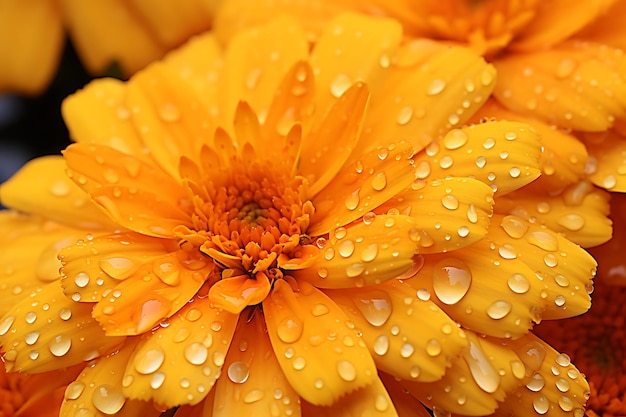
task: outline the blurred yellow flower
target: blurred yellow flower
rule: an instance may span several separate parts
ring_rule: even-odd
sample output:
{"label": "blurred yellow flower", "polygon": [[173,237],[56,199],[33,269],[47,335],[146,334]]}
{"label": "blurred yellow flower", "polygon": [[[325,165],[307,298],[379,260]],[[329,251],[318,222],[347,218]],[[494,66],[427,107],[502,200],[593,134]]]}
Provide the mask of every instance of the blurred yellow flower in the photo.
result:
{"label": "blurred yellow flower", "polygon": [[[3,316],[0,320],[0,341],[9,371],[42,372],[82,364],[85,369],[66,390],[60,416],[99,415],[149,416],[177,406],[176,416],[303,415],[409,415],[419,401],[440,415],[526,415],[530,413],[580,416],[588,393],[588,384],[567,359],[529,331],[536,322],[579,315],[588,309],[595,262],[589,254],[556,232],[512,214],[504,199],[539,177],[540,142],[532,125],[494,120],[462,127],[487,99],[495,85],[495,69],[470,50],[427,42],[403,44],[400,24],[390,20],[347,14],[328,22],[311,50],[307,33],[291,19],[282,18],[237,34],[224,49],[212,34],[204,35],[125,81],[98,79],[65,101],[62,112],[74,141],[61,157],[52,156],[32,161],[0,188],[3,203],[14,210],[0,214]],[[564,391],[555,370],[567,377]]]}
{"label": "blurred yellow flower", "polygon": [[65,43],[66,29],[87,70],[95,75],[101,74],[114,63],[124,75],[130,75],[150,62],[163,56],[165,52],[180,45],[191,36],[210,28],[214,11],[219,0],[189,0],[173,2],[165,0],[150,1],[138,0],[105,0],[94,2],[87,2],[79,0],[0,0],[0,54],[2,61],[0,68],[0,92],[10,91],[26,94],[37,94],[44,90],[54,75]]}

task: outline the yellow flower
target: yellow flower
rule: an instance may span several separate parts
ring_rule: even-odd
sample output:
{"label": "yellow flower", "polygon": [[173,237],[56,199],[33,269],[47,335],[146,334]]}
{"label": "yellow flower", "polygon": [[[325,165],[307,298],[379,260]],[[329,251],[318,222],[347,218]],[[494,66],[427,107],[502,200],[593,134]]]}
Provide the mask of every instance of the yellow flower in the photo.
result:
{"label": "yellow flower", "polygon": [[71,34],[72,42],[88,71],[94,74],[101,74],[114,63],[124,75],[130,75],[154,60],[163,56],[165,52],[181,44],[191,36],[210,28],[214,9],[218,2],[213,0],[192,0],[173,2],[166,1],[116,0],[85,2],[78,0],[33,0],[26,3],[19,0],[0,0],[0,54],[2,61],[0,68],[0,92],[9,91],[36,95],[46,88],[55,73],[65,42],[65,29]]}
{"label": "yellow flower", "polygon": [[[349,14],[330,21],[311,50],[304,30],[287,18],[240,33],[223,49],[212,34],[204,35],[124,82],[110,79],[96,80],[64,102],[63,114],[75,143],[66,149],[63,158],[54,156],[33,160],[1,188],[3,203],[15,211],[0,213],[3,316],[0,320],[0,340],[8,370],[38,373],[84,363],[84,370],[66,390],[61,415],[153,415],[179,405],[176,416],[293,415],[411,415],[419,401],[440,414],[487,415],[516,403],[517,412],[581,414],[588,386],[571,363],[530,331],[536,321],[575,316],[587,310],[595,262],[589,254],[554,231],[500,209],[498,200],[538,178],[540,147],[535,130],[525,123],[492,121],[462,127],[487,98],[494,86],[495,69],[468,49],[427,43],[401,44],[401,28],[396,22]],[[566,392],[555,386],[554,368],[568,375]]]}

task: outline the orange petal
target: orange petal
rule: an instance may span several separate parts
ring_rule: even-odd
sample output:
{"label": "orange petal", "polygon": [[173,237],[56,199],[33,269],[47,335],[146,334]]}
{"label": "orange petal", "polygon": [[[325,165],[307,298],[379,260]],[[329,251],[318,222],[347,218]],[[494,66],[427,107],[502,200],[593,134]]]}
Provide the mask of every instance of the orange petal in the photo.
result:
{"label": "orange petal", "polygon": [[194,296],[208,278],[214,274],[214,264],[203,255],[192,251],[180,250],[158,258],[151,262],[143,265],[131,276],[114,287],[94,308],[93,315],[104,329],[108,335],[136,335],[147,331],[176,312]]}
{"label": "orange petal", "polygon": [[116,227],[115,223],[102,214],[90,200],[88,195],[70,180],[66,174],[66,164],[61,156],[45,156],[30,161],[26,164],[10,179],[0,187],[0,191],[3,205],[28,213],[38,214],[46,218],[74,227],[88,229],[111,229]]}
{"label": "orange petal", "polygon": [[167,243],[171,245],[170,250],[176,249],[176,242],[152,238],[133,233],[127,232],[84,238],[74,244],[65,246],[59,253],[59,258],[62,263],[61,273],[63,277],[62,284],[66,295],[75,297],[81,302],[96,302],[108,295],[119,282],[135,274],[142,265],[168,253]]}
{"label": "orange petal", "polygon": [[447,133],[450,129],[463,126],[469,118],[487,99],[494,87],[496,77],[494,68],[485,62],[483,58],[466,48],[445,46],[420,40],[404,46],[399,52],[397,57],[381,55],[379,59],[381,64],[389,66],[388,74],[377,79],[365,78],[372,92],[372,103],[365,123],[360,151],[370,149],[380,143],[382,137],[386,141],[408,140],[418,150]]}
{"label": "orange petal", "polygon": [[233,314],[239,314],[245,307],[256,305],[263,301],[270,292],[271,287],[268,277],[263,273],[257,273],[255,278],[252,278],[248,275],[244,275],[222,279],[213,284],[209,291],[209,298],[212,304],[216,307],[224,310]]}
{"label": "orange petal", "polygon": [[4,315],[10,308],[30,293],[35,293],[42,289],[47,283],[58,279],[61,265],[57,257],[59,250],[65,246],[72,244],[77,240],[85,237],[84,233],[34,216],[22,215],[14,211],[4,210],[0,212],[0,263],[3,271],[0,289],[0,297],[3,301],[0,305],[0,315]]}
{"label": "orange petal", "polygon": [[351,86],[332,107],[321,121],[310,134],[306,134],[303,138],[298,158],[299,162],[298,172],[308,180],[310,184],[308,195],[309,199],[314,196],[322,189],[333,182],[359,139],[364,114],[369,98],[369,90],[364,83],[359,82]]}
{"label": "orange petal", "polygon": [[160,415],[153,405],[147,402],[128,400],[122,391],[123,381],[123,371],[135,346],[133,342],[127,341],[124,347],[117,352],[89,364],[73,383],[68,385],[60,411],[60,416],[72,416],[84,414],[102,417],[106,415],[114,415],[122,417],[129,417],[138,416],[155,417]]}
{"label": "orange petal", "polygon": [[195,297],[184,307],[165,322],[155,332],[142,337],[129,360],[125,369],[122,385],[124,394],[130,398],[147,401],[151,400],[162,407],[169,408],[184,404],[196,405],[205,398],[219,376],[235,330],[238,316],[213,308],[207,298]]}
{"label": "orange petal", "polygon": [[494,95],[502,105],[513,111],[536,118],[561,127],[584,131],[602,131],[612,126],[615,119],[626,117],[626,84],[623,75],[626,64],[626,57],[621,50],[610,48],[603,45],[570,42],[551,49],[513,55],[494,61],[498,72],[498,81]]}
{"label": "orange petal", "polygon": [[297,279],[309,282],[319,288],[351,288],[380,283],[398,277],[413,266],[413,256],[417,251],[418,234],[413,218],[405,215],[376,215],[372,213],[363,217],[363,222],[355,223],[347,228],[340,227],[331,232],[329,239],[319,238],[315,244],[323,245],[318,256],[312,259],[310,268],[292,271],[291,275]]}
{"label": "orange petal", "polygon": [[609,202],[610,194],[593,186],[589,182],[583,181],[571,185],[561,191],[557,194],[544,189],[540,191],[533,186],[523,189],[497,199],[495,211],[501,214],[512,214],[546,226],[551,230],[562,234],[572,241],[584,247],[592,247],[603,243],[610,239],[612,234],[611,221],[607,217],[609,213]]}
{"label": "orange petal", "polygon": [[321,416],[326,415],[336,417],[351,417],[355,416],[382,417],[399,417],[393,401],[380,379],[376,378],[372,384],[346,395],[329,406],[313,405],[307,402],[302,401],[303,416]]}
{"label": "orange petal", "polygon": [[589,178],[594,184],[613,192],[626,192],[626,138],[611,129],[599,138],[588,134],[584,136],[585,141],[588,145],[591,158],[588,165],[590,173]]}
{"label": "orange petal", "polygon": [[62,18],[62,13],[57,3],[44,0],[33,1],[27,8],[18,0],[0,1],[0,54],[3,58],[3,63],[0,67],[0,92],[11,91],[29,94],[38,94],[48,86],[56,71],[65,40]]}
{"label": "orange petal", "polygon": [[285,376],[295,391],[308,402],[319,405],[331,405],[344,395],[373,383],[376,379],[376,369],[371,356],[364,344],[358,337],[354,328],[343,311],[330,299],[320,291],[305,282],[300,284],[300,291],[294,293],[290,286],[283,280],[277,280],[270,295],[263,303],[263,309],[272,346]]}
{"label": "orange petal", "polygon": [[358,161],[346,166],[333,176],[331,182],[312,199],[315,209],[308,232],[312,235],[322,235],[337,227],[344,226],[372,211],[410,185],[414,179],[414,170],[411,159],[413,151],[407,143],[398,145],[382,146],[375,150],[360,157]]}
{"label": "orange petal", "polygon": [[431,417],[432,415],[416,398],[409,394],[395,378],[384,373],[379,373],[380,377],[384,384],[386,389],[392,400],[399,417]]}
{"label": "orange petal", "polygon": [[540,176],[539,166],[540,144],[536,131],[530,125],[514,122],[501,121],[497,122],[488,122],[452,130],[437,142],[433,142],[426,150],[415,156],[416,174],[419,179],[440,179],[452,176],[475,178],[491,186],[496,196],[504,195],[529,183]]}
{"label": "orange petal", "polygon": [[115,221],[131,229],[151,236],[172,237],[174,226],[190,223],[187,207],[187,197],[182,186],[164,172],[132,156],[124,154],[109,147],[92,144],[75,144],[69,146],[64,153],[71,178],[82,188],[89,193],[95,202]]}
{"label": "orange petal", "polygon": [[609,8],[607,12],[597,17],[581,31],[575,34],[575,38],[588,41],[599,43],[626,50],[626,27],[623,23],[622,16],[626,15],[626,2],[619,0],[613,2],[613,6]]}
{"label": "orange petal", "polygon": [[253,416],[269,415],[269,414],[300,417],[300,400],[298,395],[290,385],[280,367],[267,334],[267,330],[260,310],[251,310],[249,318],[241,317],[234,337],[224,363],[225,371],[216,383],[212,417]]}
{"label": "orange petal", "polygon": [[34,293],[13,306],[0,322],[0,343],[6,351],[3,357],[7,370],[22,371],[35,373],[64,368],[91,360],[116,348],[123,342],[124,338],[116,337],[107,337],[91,316],[92,305],[76,303],[63,295],[59,280],[46,286],[39,292]]}
{"label": "orange petal", "polygon": [[470,245],[481,239],[485,236],[492,212],[493,198],[493,190],[483,182],[470,178],[449,177],[445,179],[427,182],[420,180],[414,182],[411,187],[379,207],[374,211],[382,213],[397,210],[404,214],[410,215],[415,221],[419,237],[418,244],[420,253],[434,253],[445,252]]}
{"label": "orange petal", "polygon": [[396,280],[392,280],[380,285],[367,287],[363,289],[333,290],[326,291],[327,295],[341,307],[363,334],[362,338],[368,347],[376,363],[378,369],[388,373],[396,378],[424,382],[439,380],[444,374],[450,358],[455,357],[467,344],[463,331],[459,329],[456,323],[430,301],[418,297],[415,289]]}

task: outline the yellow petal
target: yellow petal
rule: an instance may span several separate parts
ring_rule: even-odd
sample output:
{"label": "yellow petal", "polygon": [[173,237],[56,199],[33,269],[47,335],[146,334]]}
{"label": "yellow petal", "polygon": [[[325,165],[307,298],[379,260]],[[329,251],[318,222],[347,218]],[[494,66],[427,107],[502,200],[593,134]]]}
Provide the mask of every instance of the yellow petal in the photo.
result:
{"label": "yellow petal", "polygon": [[115,224],[99,211],[91,202],[88,195],[71,181],[65,173],[67,167],[62,157],[58,156],[45,156],[30,161],[25,165],[10,179],[0,187],[0,193],[3,205],[28,213],[39,214],[44,217],[74,227],[86,229],[109,229],[114,228]]}
{"label": "yellow petal", "polygon": [[55,281],[14,305],[0,321],[0,343],[5,351],[3,358],[8,370],[21,371],[37,373],[72,366],[95,358],[110,352],[125,340],[120,337],[106,337],[98,324],[91,316],[92,305],[75,303],[62,293],[60,281]]}
{"label": "yellow petal", "polygon": [[525,221],[518,217],[495,215],[487,238],[496,245],[501,256],[507,258],[518,258],[534,271],[536,278],[540,280],[544,287],[540,294],[545,310],[539,315],[545,319],[550,319],[572,317],[586,312],[590,306],[590,294],[592,287],[592,279],[595,274],[597,263],[590,254],[558,233],[537,224]]}
{"label": "yellow petal", "polygon": [[521,381],[525,376],[525,367],[516,353],[496,340],[481,338],[472,333],[467,333],[469,345],[459,357],[451,360],[451,365],[442,379],[435,382],[424,383],[409,381],[400,381],[401,385],[422,402],[431,408],[466,416],[481,416],[489,414],[495,410],[499,402],[504,400],[508,392],[520,385]]}
{"label": "yellow petal", "polygon": [[[380,138],[387,140],[409,140],[418,151],[428,144],[442,136],[452,128],[463,126],[469,118],[489,96],[494,87],[496,77],[494,68],[469,49],[439,45],[435,47],[427,45],[425,49],[422,40],[413,44],[407,44],[401,51],[403,63],[395,63],[395,58],[391,57],[390,71],[386,77],[375,80],[366,79],[372,92],[372,104],[364,127],[363,144],[371,146],[380,143]],[[382,60],[386,66],[388,61]],[[424,50],[429,52],[424,56]]]}
{"label": "yellow petal", "polygon": [[310,268],[293,271],[291,274],[297,279],[309,282],[319,288],[351,288],[380,283],[398,277],[414,265],[413,256],[417,251],[416,243],[418,235],[413,218],[405,215],[376,215],[371,213],[364,217],[362,222],[356,223],[346,228],[340,227],[331,232],[329,240],[320,237],[315,244],[323,245],[318,256],[314,258]]}
{"label": "yellow petal", "polygon": [[94,308],[93,315],[104,329],[108,335],[134,335],[146,332],[163,320],[169,317],[186,304],[201,287],[207,277],[213,275],[214,266],[212,261],[207,262],[206,257],[199,253],[182,249],[168,254],[143,265],[130,277],[115,286]]}
{"label": "yellow petal", "polygon": [[319,235],[324,234],[335,228],[346,225],[378,207],[410,185],[414,179],[414,170],[411,158],[413,152],[410,146],[406,144],[382,146],[360,157],[358,161],[346,166],[327,180],[333,180],[312,199],[315,209],[308,232],[312,235]]}
{"label": "yellow petal", "polygon": [[376,209],[375,212],[385,213],[391,210],[397,210],[401,213],[409,215],[414,219],[419,236],[418,244],[420,253],[434,253],[445,252],[470,245],[484,237],[492,214],[493,192],[491,188],[482,182],[471,178],[450,177],[445,179],[427,182],[420,180],[416,181],[409,188]]}
{"label": "yellow petal", "polygon": [[[350,319],[363,333],[362,337],[375,361],[378,369],[390,374],[397,378],[425,382],[438,380],[444,375],[449,360],[457,355],[467,344],[464,333],[451,318],[430,301],[417,297],[415,289],[396,280],[392,280],[378,286],[371,286],[363,289],[327,290],[327,295],[343,309]],[[418,326],[420,331],[414,331]]]}
{"label": "yellow petal", "polygon": [[13,211],[3,210],[0,214],[0,264],[2,268],[0,291],[0,297],[3,301],[0,305],[0,315],[4,315],[10,308],[30,293],[35,293],[42,289],[47,283],[58,279],[61,265],[57,257],[59,250],[81,238],[84,238],[84,233],[65,227],[54,222],[45,220],[38,217],[23,215]]}
{"label": "yellow petal", "polygon": [[432,415],[417,399],[408,393],[394,377],[381,372],[379,375],[385,386],[385,387],[391,398],[395,407],[399,417],[431,417]]}
{"label": "yellow petal", "polygon": [[244,317],[240,320],[232,342],[224,363],[224,371],[216,384],[212,417],[253,416],[273,415],[300,416],[300,403],[299,396],[290,385],[279,365],[269,340],[263,317],[259,310],[251,310],[251,318]]}
{"label": "yellow petal", "polygon": [[336,417],[350,417],[357,416],[380,417],[399,417],[393,401],[380,379],[376,378],[372,384],[346,395],[331,405],[327,406],[316,406],[306,402],[302,402],[303,416],[321,416],[326,415]]}
{"label": "yellow petal", "polygon": [[548,123],[571,129],[585,131],[602,131],[612,126],[614,120],[626,117],[626,85],[623,75],[626,64],[626,58],[622,51],[604,46],[588,43],[566,43],[549,50],[510,55],[495,62],[498,73],[498,81],[494,94],[500,103],[509,109],[518,113],[535,117]]}
{"label": "yellow petal", "polygon": [[187,196],[182,186],[160,169],[129,155],[124,154],[109,147],[92,144],[72,144],[64,152],[71,178],[92,197],[95,202],[114,220],[131,229],[147,235],[162,237],[172,237],[174,227],[190,222],[187,210]]}
{"label": "yellow petal", "polygon": [[[498,337],[518,337],[526,333],[532,326],[532,320],[536,318],[538,306],[541,300],[540,293],[543,286],[535,276],[534,271],[519,260],[511,257],[505,248],[501,250],[490,243],[487,238],[473,245],[447,254],[424,255],[424,265],[417,275],[405,282],[434,302],[446,313],[460,323],[463,327],[477,332]],[[495,281],[494,276],[501,277]]]}
{"label": "yellow petal", "polygon": [[584,137],[589,147],[589,152],[591,157],[589,165],[591,173],[588,178],[596,185],[613,192],[626,192],[626,138],[611,129],[598,138],[588,135]]}
{"label": "yellow petal", "polygon": [[71,296],[75,294],[80,302],[97,302],[109,294],[118,283],[136,273],[142,265],[167,254],[167,243],[171,245],[170,249],[174,250],[176,242],[146,237],[135,233],[114,233],[95,237],[91,235],[71,245],[67,245],[59,251],[59,258],[63,264],[60,272],[63,277],[62,284],[66,295]]}
{"label": "yellow petal", "polygon": [[[144,156],[143,150],[144,146],[139,135],[132,122],[130,109],[127,103],[127,95],[126,84],[116,79],[103,78],[94,80],[82,89],[66,98],[63,102],[61,107],[63,118],[69,130],[71,138],[77,142],[93,143],[109,146],[119,151],[150,161],[150,156]],[[94,117],[95,113],[99,117]]]}
{"label": "yellow petal", "polygon": [[196,405],[205,398],[219,376],[235,330],[238,316],[213,308],[207,298],[196,297],[153,333],[143,336],[128,362],[122,383],[124,395],[134,399],[151,400],[160,405],[169,408],[183,404]]}
{"label": "yellow petal", "polygon": [[540,175],[538,162],[541,149],[536,131],[529,125],[522,123],[502,121],[498,122],[488,122],[452,130],[441,139],[431,144],[426,150],[415,157],[416,171],[419,179],[439,179],[451,176],[475,178],[491,186],[496,196],[504,195],[529,183]]}
{"label": "yellow petal", "polygon": [[534,128],[541,140],[541,144],[544,148],[539,157],[539,163],[542,175],[532,183],[534,188],[541,189],[548,189],[557,190],[579,181],[585,177],[585,171],[588,155],[585,145],[576,137],[563,130],[533,118],[509,111],[503,107],[494,99],[490,99],[486,104],[482,106],[472,119],[477,122],[483,119],[491,119],[506,120],[527,123]]}
{"label": "yellow petal", "polygon": [[159,416],[160,412],[151,404],[146,402],[130,400],[126,398],[122,391],[123,381],[123,371],[136,343],[127,342],[121,350],[88,365],[75,381],[68,385],[60,411],[60,416],[67,417],[85,414],[100,417],[113,414],[122,417],[144,416],[149,417]]}
{"label": "yellow petal", "polygon": [[224,93],[221,99],[220,109],[224,111],[221,120],[230,123],[233,119],[235,109],[239,101],[247,101],[263,121],[276,90],[285,75],[297,61],[305,59],[308,55],[308,45],[305,35],[297,25],[289,19],[283,17],[273,20],[266,25],[241,32],[229,42],[224,59],[224,66],[229,69],[224,75],[222,88]]}
{"label": "yellow petal", "polygon": [[615,1],[610,9],[601,16],[597,16],[594,20],[581,31],[575,34],[575,38],[582,40],[590,41],[598,43],[605,44],[624,50],[626,49],[626,27],[623,23],[622,16],[626,15],[626,2],[622,1]]}
{"label": "yellow petal", "polygon": [[574,4],[566,0],[551,0],[537,3],[537,9],[534,17],[510,47],[516,50],[530,51],[549,47],[563,41],[606,12],[616,0],[594,0]]}
{"label": "yellow petal", "polygon": [[56,71],[65,40],[62,19],[62,13],[58,4],[47,0],[39,0],[31,2],[26,8],[20,0],[5,0],[0,3],[0,55],[3,63],[0,67],[0,91],[11,91],[29,94],[38,94],[48,86]]}
{"label": "yellow petal", "polygon": [[535,336],[530,334],[525,338],[510,343],[508,347],[514,349],[524,363],[526,371],[525,385],[521,385],[511,391],[504,401],[501,401],[494,416],[527,415],[546,415],[560,417],[584,415],[584,406],[589,396],[589,386],[584,377],[571,362],[568,354],[560,353]]}
{"label": "yellow petal", "polygon": [[390,57],[398,47],[401,39],[401,26],[395,21],[388,19],[379,19],[357,14],[341,14],[329,22],[324,28],[311,54],[311,63],[316,74],[316,83],[318,90],[316,97],[316,111],[323,114],[329,110],[335,100],[339,97],[354,83],[358,81],[364,81],[368,83],[382,76],[387,70],[379,64],[382,56]]}
{"label": "yellow petal", "polygon": [[375,366],[371,356],[364,344],[357,336],[353,325],[345,314],[335,303],[319,290],[304,282],[300,284],[300,291],[294,292],[284,280],[276,280],[271,294],[263,303],[263,309],[272,346],[285,376],[295,391],[305,400],[315,405],[330,405],[346,394],[371,384],[377,379]]}
{"label": "yellow petal", "polygon": [[133,13],[132,7],[123,0],[115,0],[93,5],[89,5],[79,0],[62,0],[65,22],[72,37],[72,42],[88,71],[95,74],[102,73],[114,63],[118,65],[124,74],[131,74],[163,55],[165,48],[158,43],[144,23],[140,15]]}
{"label": "yellow petal", "polygon": [[269,293],[271,288],[269,278],[263,273],[257,273],[255,278],[245,275],[222,279],[213,284],[209,291],[209,298],[213,306],[234,314],[238,314],[246,307],[258,304],[264,300]]}
{"label": "yellow petal", "polygon": [[546,226],[551,230],[562,234],[572,241],[584,247],[592,247],[610,240],[612,232],[611,221],[607,217],[609,213],[609,202],[610,194],[593,186],[589,182],[583,181],[571,185],[556,194],[544,189],[539,191],[534,186],[517,191],[497,200],[495,211],[502,214],[512,214]]}
{"label": "yellow petal", "polygon": [[369,91],[366,85],[360,82],[351,86],[330,109],[319,125],[315,126],[312,132],[304,136],[298,158],[299,163],[298,172],[310,182],[308,194],[311,198],[335,179],[359,139],[364,114],[369,98]]}

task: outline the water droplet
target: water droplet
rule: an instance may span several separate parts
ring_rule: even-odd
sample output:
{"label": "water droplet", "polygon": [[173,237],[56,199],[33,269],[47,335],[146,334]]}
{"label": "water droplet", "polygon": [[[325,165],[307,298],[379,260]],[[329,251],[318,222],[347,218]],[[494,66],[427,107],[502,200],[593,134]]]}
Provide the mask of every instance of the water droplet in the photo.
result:
{"label": "water droplet", "polygon": [[472,204],[470,204],[467,210],[467,218],[470,222],[474,224],[477,223],[478,219],[478,214],[476,209],[474,205]]}
{"label": "water droplet", "polygon": [[68,385],[68,386],[65,391],[64,398],[67,400],[75,400],[80,397],[80,396],[83,392],[85,388],[85,384],[81,382],[75,381]]}
{"label": "water droplet", "polygon": [[499,300],[494,302],[488,307],[486,311],[489,317],[493,319],[501,319],[508,315],[512,309],[512,305],[506,301]]}
{"label": "water droplet", "polygon": [[533,407],[534,409],[537,413],[542,415],[547,413],[549,409],[549,402],[545,396],[544,395],[540,395],[533,400]]}
{"label": "water droplet", "polygon": [[514,247],[508,244],[505,244],[497,249],[500,256],[504,259],[508,259],[509,260],[518,258],[515,250]]}
{"label": "water droplet", "polygon": [[496,142],[494,138],[493,137],[489,137],[485,139],[482,146],[483,146],[483,148],[487,150],[491,149],[495,146]]}
{"label": "water droplet", "polygon": [[239,361],[237,362],[233,362],[228,368],[227,372],[229,379],[233,382],[237,384],[241,384],[247,381],[249,374],[249,367],[244,363]]}
{"label": "water droplet", "polygon": [[249,404],[260,401],[264,396],[264,392],[262,390],[258,389],[253,389],[249,391],[248,391],[244,397],[242,402]]}
{"label": "water droplet", "polygon": [[413,115],[413,107],[409,106],[404,106],[400,111],[397,116],[396,120],[398,125],[402,126],[408,124],[411,119]]}
{"label": "water droplet", "polygon": [[524,365],[521,361],[517,360],[514,360],[510,362],[511,371],[514,377],[520,380],[524,378],[526,370]]}
{"label": "water droplet", "polygon": [[335,98],[339,98],[352,84],[352,80],[348,75],[344,73],[339,73],[334,79],[331,83],[330,88],[330,92]]}
{"label": "water droplet", "polygon": [[49,346],[48,346],[51,353],[55,356],[59,357],[63,356],[68,353],[71,347],[71,338],[65,335],[57,335],[54,339],[50,341]]}
{"label": "water droplet", "polygon": [[516,167],[512,167],[509,171],[509,175],[513,178],[517,178],[520,176],[521,172],[520,168]]}
{"label": "water droplet", "polygon": [[62,320],[66,321],[70,319],[72,315],[71,309],[64,308],[60,310],[59,314],[59,318]]}
{"label": "water droplet", "polygon": [[562,216],[557,219],[557,223],[562,226],[571,231],[577,231],[583,228],[585,224],[585,220],[581,215],[577,214],[568,214]]}
{"label": "water droplet", "polygon": [[185,315],[185,317],[188,321],[193,322],[194,322],[201,318],[202,314],[200,310],[195,308],[191,308]]}
{"label": "water droplet", "polygon": [[292,367],[296,370],[302,370],[306,366],[306,362],[304,358],[302,357],[297,357],[293,360]]}
{"label": "water droplet", "polygon": [[373,345],[373,349],[375,353],[381,356],[386,354],[388,352],[389,348],[389,340],[387,336],[385,335],[379,335],[374,341]]}
{"label": "water droplet", "polygon": [[570,59],[562,59],[557,66],[555,74],[557,78],[565,78],[572,74],[576,67],[576,62]]}
{"label": "water droplet", "polygon": [[382,394],[378,394],[375,399],[375,409],[380,412],[386,412],[389,407],[389,402],[387,398],[383,395]]}
{"label": "water droplet", "polygon": [[481,74],[481,82],[484,86],[488,86],[489,85],[493,82],[494,78],[494,76],[492,72],[487,69],[485,69]]}
{"label": "water droplet", "polygon": [[158,349],[151,349],[137,356],[134,361],[134,366],[136,371],[142,374],[149,374],[154,372],[160,368],[164,361],[165,356],[162,350]]}
{"label": "water droplet", "polygon": [[453,126],[459,123],[460,119],[460,118],[457,114],[453,113],[448,116],[448,122]]}
{"label": "water droplet", "polygon": [[374,190],[379,191],[383,190],[386,186],[387,184],[387,180],[386,175],[384,172],[380,172],[375,175],[372,179],[371,185]]}
{"label": "water droplet", "polygon": [[466,226],[462,226],[458,228],[457,232],[460,237],[464,237],[463,238],[468,236],[470,232],[470,229]]}
{"label": "water droplet", "polygon": [[362,220],[364,224],[368,225],[374,222],[375,218],[376,218],[376,214],[372,212],[367,212],[369,213],[364,214]]}
{"label": "water droplet", "polygon": [[95,408],[104,414],[111,415],[115,414],[120,411],[125,403],[126,399],[123,394],[122,391],[108,384],[103,384],[97,387],[96,387],[92,395],[92,402]]}
{"label": "water droplet", "polygon": [[28,334],[27,334],[25,338],[25,341],[27,345],[32,345],[36,343],[39,337],[39,333],[37,332],[32,332]]}
{"label": "water droplet", "polygon": [[539,392],[545,385],[545,381],[542,375],[538,373],[535,373],[532,377],[532,379],[527,383],[526,387],[531,391],[535,392]]}
{"label": "water droplet", "polygon": [[530,288],[530,283],[528,279],[523,275],[519,273],[515,273],[508,277],[507,283],[509,287],[514,293],[521,294],[528,292]]}
{"label": "water droplet", "polygon": [[71,190],[69,185],[67,181],[62,179],[60,179],[55,181],[55,182],[51,184],[50,189],[51,194],[58,197],[62,197],[67,196],[70,192]]}
{"label": "water droplet", "polygon": [[106,168],[103,172],[102,174],[105,181],[111,184],[115,184],[119,181],[120,177],[117,171],[111,168]]}
{"label": "water droplet", "polygon": [[177,285],[180,281],[180,272],[178,266],[170,262],[166,262],[158,261],[153,264],[153,271],[158,278],[164,283],[168,285],[173,286]]}
{"label": "water droplet", "polygon": [[452,195],[448,194],[442,197],[441,201],[443,206],[448,209],[451,210],[455,210],[459,208],[459,202],[457,198]]}
{"label": "water droplet", "polygon": [[341,360],[336,363],[336,368],[339,375],[342,379],[348,382],[354,381],[356,378],[356,369],[353,363],[349,361],[345,360]]}
{"label": "water droplet", "polygon": [[470,340],[469,345],[469,350],[464,354],[464,358],[470,369],[470,372],[474,380],[481,389],[488,393],[494,393],[498,388],[500,384],[500,376],[494,369],[484,353],[477,344]]}
{"label": "water droplet", "polygon": [[80,272],[78,273],[77,273],[74,279],[74,282],[78,287],[83,288],[87,286],[89,284],[90,278],[88,274],[84,272]]}
{"label": "water droplet", "polygon": [[110,258],[104,258],[99,261],[99,267],[108,275],[114,278],[119,279],[124,279],[133,274],[139,267],[130,259],[123,257],[112,257]]}
{"label": "water droplet", "polygon": [[355,246],[354,242],[351,240],[344,240],[339,246],[339,252],[342,257],[347,258],[351,256],[354,252]]}
{"label": "water droplet", "polygon": [[426,351],[429,356],[437,356],[441,353],[442,349],[441,343],[436,339],[429,339],[426,345]]}
{"label": "water droplet", "polygon": [[160,107],[159,111],[159,115],[162,120],[166,122],[175,122],[179,120],[181,116],[180,110],[172,103],[166,103]]}
{"label": "water droplet", "polygon": [[129,387],[134,381],[134,376],[132,375],[125,375],[122,380],[122,386],[125,388]]}
{"label": "water droplet", "polygon": [[552,268],[553,267],[557,266],[558,262],[556,256],[551,253],[550,253],[544,256],[544,262],[546,265],[547,266]]}
{"label": "water droplet", "polygon": [[556,237],[549,233],[544,231],[534,231],[529,233],[526,237],[527,241],[531,244],[540,248],[546,251],[557,251],[559,248],[558,241]]}
{"label": "water droplet", "polygon": [[440,79],[436,79],[431,82],[431,83],[427,90],[427,95],[436,95],[442,92],[446,86],[446,82],[444,80]]}
{"label": "water droplet", "polygon": [[564,353],[560,353],[555,359],[555,362],[559,365],[563,367],[567,367],[568,366],[571,364],[571,360],[569,356],[568,355]]}
{"label": "water droplet", "polygon": [[152,377],[150,382],[150,386],[154,389],[157,389],[161,387],[164,382],[165,378],[165,374],[162,372],[156,372]]}
{"label": "water droplet", "polygon": [[615,176],[613,175],[608,175],[603,179],[602,184],[606,189],[611,189],[613,188],[617,185],[617,181]]}
{"label": "water droplet", "polygon": [[208,350],[203,344],[198,342],[194,342],[186,346],[184,350],[184,356],[186,360],[190,363],[194,365],[201,365],[205,363],[207,359],[208,355]]}
{"label": "water droplet", "polygon": [[558,401],[560,407],[563,411],[568,412],[572,410],[574,406],[573,401],[569,398],[565,396],[561,396]]}
{"label": "water droplet", "polygon": [[312,309],[311,313],[314,317],[318,317],[327,314],[329,311],[328,307],[324,304],[318,303]]}
{"label": "water droplet", "polygon": [[461,260],[454,258],[448,258],[440,261],[434,266],[433,279],[433,288],[438,298],[444,303],[450,305],[455,304],[463,298],[470,288],[472,277],[470,270]]}
{"label": "water droplet", "polygon": [[500,225],[509,236],[516,239],[520,238],[525,235],[528,229],[528,226],[523,220],[513,216],[505,216],[502,220]]}
{"label": "water droplet", "polygon": [[363,294],[358,298],[354,299],[355,304],[365,319],[372,325],[378,327],[387,322],[392,312],[392,304],[390,299],[386,292],[378,290],[372,290]]}
{"label": "water droplet", "polygon": [[29,324],[31,324],[35,322],[37,318],[37,316],[35,312],[31,311],[32,312],[28,312],[25,316],[25,321]]}
{"label": "water droplet", "polygon": [[484,168],[487,162],[486,158],[483,156],[478,156],[475,161],[476,166],[479,168]]}
{"label": "water droplet", "polygon": [[277,329],[277,334],[280,339],[285,343],[293,343],[300,339],[303,332],[303,323],[299,319],[295,318],[286,318],[279,323]]}
{"label": "water droplet", "polygon": [[361,260],[364,262],[369,262],[374,260],[378,254],[378,244],[376,243],[372,243],[368,245],[361,251]]}
{"label": "water droplet", "polygon": [[360,200],[359,193],[361,188],[357,188],[352,194],[345,199],[345,207],[349,210],[353,210],[357,208],[359,204]]}

